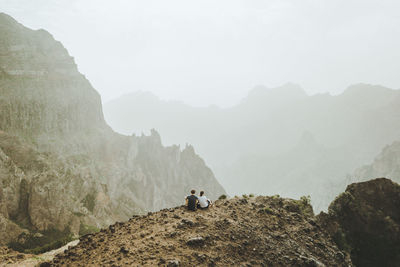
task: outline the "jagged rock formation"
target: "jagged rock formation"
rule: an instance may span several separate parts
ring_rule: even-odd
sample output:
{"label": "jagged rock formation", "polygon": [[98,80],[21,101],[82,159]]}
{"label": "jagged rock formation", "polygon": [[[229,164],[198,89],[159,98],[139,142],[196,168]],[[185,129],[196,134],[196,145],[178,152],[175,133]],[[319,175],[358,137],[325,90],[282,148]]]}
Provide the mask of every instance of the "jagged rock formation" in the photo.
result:
{"label": "jagged rock formation", "polygon": [[312,213],[312,209],[306,201],[299,201],[274,197],[260,197],[238,198],[226,200],[218,200],[213,208],[193,212],[188,211],[183,207],[168,209],[142,216],[135,216],[125,223],[117,223],[98,233],[84,236],[76,247],[71,248],[56,257],[52,262],[43,264],[42,266],[68,266],[72,265],[83,266],[155,266],[159,265],[166,266],[352,266],[347,254],[340,251],[316,221]]}
{"label": "jagged rock formation", "polygon": [[351,177],[351,180],[355,182],[360,181],[365,181],[372,178],[377,177],[386,177],[400,184],[400,142],[398,141],[385,147],[381,152],[374,160],[371,164],[361,167],[356,170]]}
{"label": "jagged rock formation", "polygon": [[338,196],[330,205],[328,214],[322,213],[319,215],[319,219],[341,248],[350,251],[353,263],[357,266],[386,266],[390,267],[400,266],[400,185],[385,178],[381,178],[359,183],[354,183],[348,186],[345,192]]}
{"label": "jagged rock formation", "polygon": [[101,227],[115,221],[129,218],[132,214],[174,206],[182,203],[184,195],[192,188],[203,189],[214,199],[224,192],[211,171],[194,151],[193,147],[187,145],[183,150],[178,146],[163,147],[158,133],[153,130],[150,136],[125,136],[115,133],[104,121],[100,97],[85,77],[78,72],[76,64],[65,48],[47,32],[43,30],[34,31],[23,26],[7,15],[0,12],[0,131],[0,231],[1,235],[0,244],[4,244],[26,231],[40,231],[42,235],[47,231],[71,232],[76,235],[84,228],[91,226]]}

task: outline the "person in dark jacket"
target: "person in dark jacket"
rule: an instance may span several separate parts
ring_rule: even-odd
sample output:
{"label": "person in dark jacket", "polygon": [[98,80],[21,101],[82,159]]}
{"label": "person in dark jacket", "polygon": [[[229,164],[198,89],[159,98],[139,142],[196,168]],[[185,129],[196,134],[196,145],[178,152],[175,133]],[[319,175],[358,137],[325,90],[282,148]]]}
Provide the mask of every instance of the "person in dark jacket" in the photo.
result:
{"label": "person in dark jacket", "polygon": [[198,198],[195,194],[196,192],[195,190],[191,190],[191,195],[190,195],[185,198],[186,200],[186,205],[188,209],[188,210],[195,211],[196,211],[198,202]]}

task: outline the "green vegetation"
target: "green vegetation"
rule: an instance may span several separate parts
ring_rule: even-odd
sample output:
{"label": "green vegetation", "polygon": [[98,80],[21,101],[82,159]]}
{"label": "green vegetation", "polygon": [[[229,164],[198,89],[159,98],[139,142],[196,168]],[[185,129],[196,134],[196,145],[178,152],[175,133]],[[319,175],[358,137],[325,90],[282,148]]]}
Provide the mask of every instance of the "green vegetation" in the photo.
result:
{"label": "green vegetation", "polygon": [[91,193],[91,194],[86,195],[86,197],[84,198],[82,202],[85,207],[90,211],[93,212],[95,205],[95,193]]}
{"label": "green vegetation", "polygon": [[313,207],[312,209],[311,202],[311,197],[309,196],[303,196],[299,199],[301,200],[296,200],[296,201],[299,206],[300,211],[303,215],[308,216],[314,216]]}
{"label": "green vegetation", "polygon": [[246,199],[248,198],[248,195],[247,194],[243,194],[242,197]]}
{"label": "green vegetation", "polygon": [[44,261],[45,261],[45,259],[41,257],[37,256],[33,256],[32,258],[37,261],[41,261],[39,262]]}
{"label": "green vegetation", "polygon": [[51,229],[46,231],[34,233],[29,234],[23,233],[18,237],[17,241],[13,241],[8,244],[9,247],[17,251],[25,253],[35,254],[39,254],[55,249],[60,248],[74,239],[68,228],[64,231],[60,231],[55,229]]}
{"label": "green vegetation", "polygon": [[218,200],[219,198],[219,200],[226,199],[227,199],[227,196],[225,194],[221,194],[223,195],[219,196]]}
{"label": "green vegetation", "polygon": [[252,194],[249,194],[250,199],[251,198],[255,196],[255,195],[251,193]]}
{"label": "green vegetation", "polygon": [[268,214],[273,215],[274,213],[272,209],[268,207],[264,207],[266,208],[263,208],[263,212]]}
{"label": "green vegetation", "polygon": [[81,223],[80,225],[79,234],[80,236],[88,234],[95,233],[100,231],[100,229],[94,226],[88,225]]}

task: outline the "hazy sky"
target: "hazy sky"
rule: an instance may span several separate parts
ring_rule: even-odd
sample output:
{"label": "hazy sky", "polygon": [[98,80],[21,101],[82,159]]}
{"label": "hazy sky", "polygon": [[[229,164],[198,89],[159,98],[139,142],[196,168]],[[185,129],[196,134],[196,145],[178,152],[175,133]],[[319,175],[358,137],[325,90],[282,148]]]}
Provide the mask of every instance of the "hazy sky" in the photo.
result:
{"label": "hazy sky", "polygon": [[35,29],[44,28],[61,41],[75,58],[81,72],[85,74],[106,101],[131,91],[148,90],[165,99],[178,99],[194,105],[216,104],[226,106],[239,101],[253,85],[262,84],[272,87],[288,82],[298,83],[310,93],[325,92],[339,93],[350,84],[361,82],[380,84],[394,88],[400,88],[400,1],[396,0],[189,0],[34,0],[0,0],[0,11],[11,15],[25,25]]}

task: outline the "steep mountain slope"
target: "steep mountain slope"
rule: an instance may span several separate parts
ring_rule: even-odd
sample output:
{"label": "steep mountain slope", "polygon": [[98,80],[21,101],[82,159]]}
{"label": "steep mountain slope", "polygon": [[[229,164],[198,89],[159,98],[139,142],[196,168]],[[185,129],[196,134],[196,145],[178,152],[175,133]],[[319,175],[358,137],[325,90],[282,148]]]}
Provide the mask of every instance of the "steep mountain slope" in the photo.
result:
{"label": "steep mountain slope", "polygon": [[351,178],[354,181],[364,181],[370,179],[374,177],[385,177],[389,178],[398,183],[400,183],[400,142],[396,141],[390,145],[386,146],[381,152],[374,160],[371,164],[358,168],[353,174]]}
{"label": "steep mountain slope", "polygon": [[23,26],[7,15],[0,13],[0,125],[0,201],[0,232],[8,235],[0,239],[0,244],[6,244],[24,229],[45,235],[54,230],[65,233],[78,234],[80,228],[90,225],[100,227],[115,221],[129,218],[133,214],[178,205],[191,188],[204,189],[211,198],[215,198],[224,192],[211,171],[194,151],[193,147],[187,145],[183,150],[178,146],[163,147],[158,132],[152,131],[150,136],[125,136],[115,133],[104,121],[100,97],[83,75],[78,72],[76,64],[63,46],[44,30],[33,31]]}
{"label": "steep mountain slope", "polygon": [[341,248],[351,251],[351,256],[353,263],[357,266],[386,266],[390,267],[400,266],[400,185],[385,178],[381,178],[365,182],[351,184],[347,187],[345,192],[337,197],[330,205],[328,214],[323,213],[319,215],[319,219]]}
{"label": "steep mountain slope", "polygon": [[237,198],[226,200],[218,200],[212,208],[195,212],[188,211],[183,207],[168,209],[142,216],[133,217],[127,223],[117,223],[95,234],[82,237],[79,244],[59,255],[50,263],[43,264],[43,266],[68,266],[72,265],[83,266],[154,266],[158,265],[167,266],[298,266],[352,266],[348,256],[340,251],[329,237],[316,222],[312,213],[312,209],[307,202],[275,197],[261,197]]}
{"label": "steep mountain slope", "polygon": [[[309,96],[297,85],[288,84],[281,87],[272,89],[258,86],[238,105],[228,109],[208,108],[193,108],[182,103],[162,101],[149,93],[138,93],[121,97],[105,105],[105,118],[115,130],[127,133],[145,131],[154,128],[160,131],[167,143],[178,143],[189,142],[195,146],[217,175],[228,192],[234,194],[249,192],[264,194],[279,194],[294,197],[311,194],[315,209],[327,208],[328,204],[337,194],[345,189],[348,174],[352,173],[355,169],[371,161],[384,146],[398,139],[400,135],[400,91],[378,86],[363,84],[351,86],[342,94],[335,96],[324,94]],[[305,136],[311,137],[308,141]]]}

